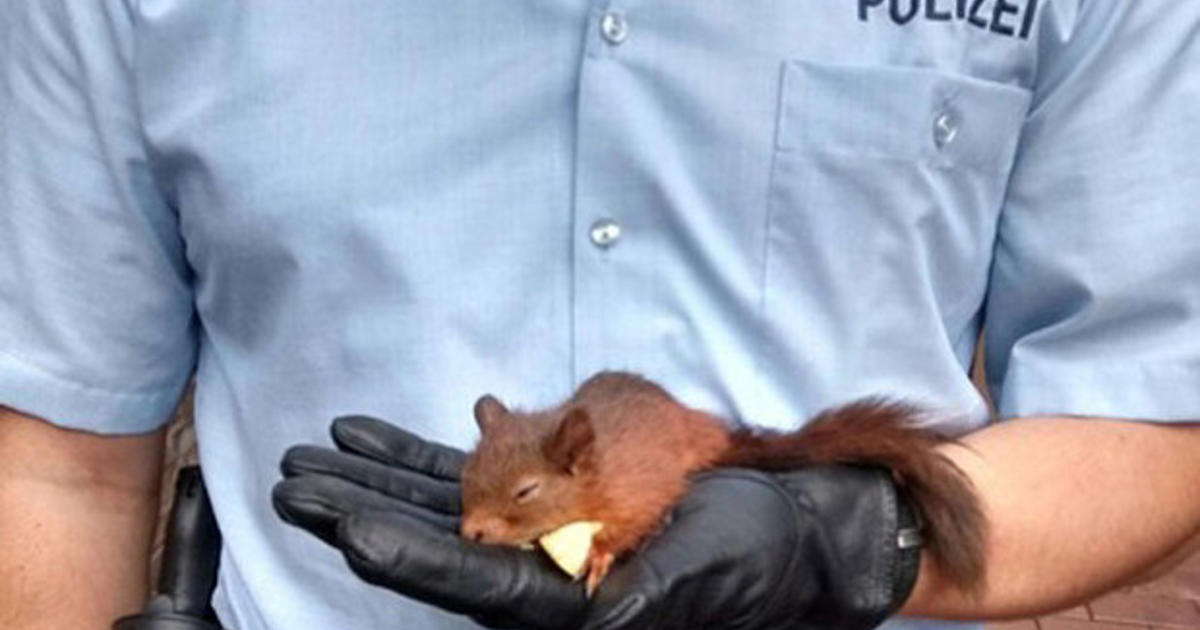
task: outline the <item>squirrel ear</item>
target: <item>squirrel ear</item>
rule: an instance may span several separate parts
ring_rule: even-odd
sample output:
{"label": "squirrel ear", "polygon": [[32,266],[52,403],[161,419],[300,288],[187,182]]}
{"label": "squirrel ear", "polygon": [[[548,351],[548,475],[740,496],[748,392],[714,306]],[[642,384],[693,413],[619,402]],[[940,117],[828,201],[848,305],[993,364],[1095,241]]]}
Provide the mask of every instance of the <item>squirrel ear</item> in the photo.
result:
{"label": "squirrel ear", "polygon": [[584,409],[575,406],[567,412],[556,429],[543,444],[543,454],[551,464],[570,474],[574,475],[590,464],[595,438],[594,430],[588,414]]}
{"label": "squirrel ear", "polygon": [[498,425],[508,413],[507,408],[498,400],[493,395],[485,395],[478,399],[474,406],[474,415],[481,432],[487,433]]}

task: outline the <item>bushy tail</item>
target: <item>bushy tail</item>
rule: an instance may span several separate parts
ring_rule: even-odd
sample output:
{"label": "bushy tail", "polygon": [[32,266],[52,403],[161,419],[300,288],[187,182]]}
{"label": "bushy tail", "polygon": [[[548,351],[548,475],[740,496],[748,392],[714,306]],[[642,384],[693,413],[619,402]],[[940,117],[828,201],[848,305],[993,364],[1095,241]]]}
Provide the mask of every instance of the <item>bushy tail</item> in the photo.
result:
{"label": "bushy tail", "polygon": [[813,465],[840,464],[866,464],[890,468],[898,483],[915,502],[923,521],[926,545],[939,572],[968,593],[981,593],[984,586],[986,523],[980,502],[970,481],[959,467],[933,447],[950,440],[916,424],[920,411],[911,405],[880,399],[865,399],[821,413],[799,431],[780,432],[742,427],[733,431],[730,447],[718,464],[769,470],[784,470]]}

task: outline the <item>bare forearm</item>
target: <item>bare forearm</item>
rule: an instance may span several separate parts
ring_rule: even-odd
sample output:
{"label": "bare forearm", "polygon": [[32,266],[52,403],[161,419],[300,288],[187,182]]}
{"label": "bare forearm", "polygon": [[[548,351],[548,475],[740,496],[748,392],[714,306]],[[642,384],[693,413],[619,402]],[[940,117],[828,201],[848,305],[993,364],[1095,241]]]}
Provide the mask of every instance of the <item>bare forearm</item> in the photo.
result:
{"label": "bare forearm", "polygon": [[107,629],[115,617],[140,609],[146,596],[149,547],[156,518],[158,494],[157,474],[162,442],[160,434],[123,438],[105,438],[61,430],[13,412],[0,411],[0,630]]}
{"label": "bare forearm", "polygon": [[942,582],[932,567],[924,562],[916,589],[901,613],[915,616],[979,619],[996,619],[1034,615],[1072,606],[1132,580],[1163,561],[1200,531],[1200,426],[1174,426],[1096,419],[1045,418],[1016,420],[998,424],[966,437],[967,448],[949,447],[945,451],[965,470],[985,501],[992,533],[987,551],[988,589],[984,597],[974,601]]}

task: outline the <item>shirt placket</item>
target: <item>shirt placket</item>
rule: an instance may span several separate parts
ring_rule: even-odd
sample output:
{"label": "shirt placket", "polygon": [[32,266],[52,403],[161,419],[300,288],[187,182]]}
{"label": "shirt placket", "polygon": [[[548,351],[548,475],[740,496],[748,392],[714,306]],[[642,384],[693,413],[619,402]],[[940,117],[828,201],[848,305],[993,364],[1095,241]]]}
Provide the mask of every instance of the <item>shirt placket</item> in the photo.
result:
{"label": "shirt placket", "polygon": [[638,204],[626,184],[633,175],[621,157],[630,147],[622,145],[628,104],[621,101],[622,87],[629,79],[623,53],[635,37],[627,8],[621,2],[594,1],[589,13],[579,77],[573,210],[573,376],[576,383],[601,369],[621,367],[628,361],[628,344],[644,333],[629,323],[635,300],[639,245]]}

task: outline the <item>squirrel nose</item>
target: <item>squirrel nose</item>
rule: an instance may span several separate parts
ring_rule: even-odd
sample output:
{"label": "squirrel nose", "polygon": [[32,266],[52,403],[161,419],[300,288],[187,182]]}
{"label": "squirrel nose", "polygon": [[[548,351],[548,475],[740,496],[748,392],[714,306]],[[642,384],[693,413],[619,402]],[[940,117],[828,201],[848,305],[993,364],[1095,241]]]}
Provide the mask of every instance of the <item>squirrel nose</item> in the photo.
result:
{"label": "squirrel nose", "polygon": [[469,517],[463,520],[461,527],[461,536],[468,540],[476,542],[484,542],[487,528],[485,519]]}

